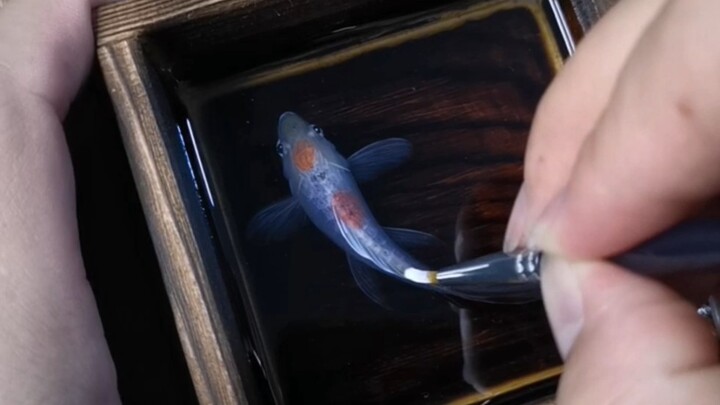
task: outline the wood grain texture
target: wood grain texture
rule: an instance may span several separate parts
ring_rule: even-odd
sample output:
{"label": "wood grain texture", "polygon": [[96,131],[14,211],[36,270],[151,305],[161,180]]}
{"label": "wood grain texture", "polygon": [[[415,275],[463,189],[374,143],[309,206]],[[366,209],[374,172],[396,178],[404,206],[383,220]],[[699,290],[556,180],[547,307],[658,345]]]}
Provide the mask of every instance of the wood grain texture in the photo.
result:
{"label": "wood grain texture", "polygon": [[[265,246],[252,245],[242,236],[247,217],[288,194],[274,149],[276,117],[285,109],[296,111],[309,121],[323,127],[327,138],[346,156],[371,142],[398,135],[413,143],[413,158],[405,166],[364,189],[363,194],[379,223],[432,233],[451,247],[459,230],[463,235],[455,250],[465,259],[499,249],[509,211],[521,179],[521,164],[526,136],[536,102],[554,71],[543,51],[546,41],[530,12],[515,9],[502,11],[491,6],[473,10],[474,23],[457,24],[458,17],[432,18],[431,23],[311,59],[301,67],[285,62],[272,69],[194,87],[183,97],[205,166],[219,216],[218,239],[230,240],[227,257],[238,251],[234,273],[246,274],[251,297],[262,321],[257,327],[269,342],[270,351],[263,363],[268,375],[278,375],[277,389],[292,403],[431,403],[438,398],[464,398],[462,403],[481,403],[490,397],[470,394],[475,386],[485,394],[489,386],[507,386],[506,381],[526,381],[526,376],[559,364],[540,306],[505,308],[491,306],[467,312],[460,322],[468,325],[468,339],[458,340],[458,315],[446,313],[442,302],[435,305],[425,297],[403,300],[432,308],[401,322],[366,298],[354,285],[344,256],[310,229],[286,244]],[[397,290],[391,296],[406,298],[412,293]],[[513,383],[514,390],[521,391],[526,387]],[[464,362],[468,372],[460,375]],[[465,374],[472,385],[463,384]]]}
{"label": "wood grain texture", "polygon": [[[242,10],[255,11],[262,9],[269,10],[280,15],[287,13],[290,8],[314,9],[318,13],[329,12],[336,7],[346,7],[349,2],[314,0],[128,0],[103,6],[98,9],[96,20],[96,28],[99,46],[137,36],[144,32],[161,27],[183,24],[229,13],[237,13]],[[571,3],[585,32],[606,12],[615,4],[618,0],[563,0]],[[0,5],[8,0],[0,0]]]}
{"label": "wood grain texture", "polygon": [[[182,27],[192,23],[191,31],[204,23],[213,27],[204,32],[211,35],[216,32],[230,33],[220,28],[223,24],[213,20],[237,16],[243,25],[240,31],[245,32],[272,27],[276,29],[283,25],[302,19],[307,20],[321,16],[331,14],[373,1],[354,0],[350,1],[318,0],[131,0],[101,7],[97,14],[98,45],[134,37],[151,30],[168,27]],[[221,42],[223,37],[217,37]]]}
{"label": "wood grain texture", "polygon": [[[264,33],[303,22],[320,20],[341,23],[345,12],[363,5],[377,12],[388,3],[378,0],[132,0],[103,6],[98,10],[96,23],[99,57],[122,128],[124,140],[162,267],[163,274],[190,370],[201,404],[247,404],[240,373],[219,308],[223,299],[211,286],[179,189],[177,174],[173,172],[162,134],[163,129],[157,109],[163,94],[148,77],[149,63],[140,44],[151,35],[164,32],[182,40],[175,43],[201,51],[216,42],[229,44],[240,39],[262,40]],[[482,200],[472,217],[498,222],[494,234],[500,234],[500,227],[509,207]],[[382,107],[369,102],[357,111],[345,111],[344,115],[366,117]],[[510,165],[498,175],[504,178],[519,175],[519,165]],[[470,224],[470,229],[481,228],[480,224]],[[499,242],[495,238],[486,242],[495,245]],[[492,144],[502,148],[502,142]],[[505,190],[509,199],[511,190]],[[466,182],[474,179],[462,178]]]}
{"label": "wood grain texture", "polygon": [[175,176],[168,160],[151,98],[155,96],[147,88],[147,79],[137,43],[129,41],[114,44],[110,47],[101,47],[98,52],[108,86],[118,114],[126,148],[162,269],[164,279],[187,360],[200,402],[204,404],[241,404],[245,403],[241,384],[215,303],[215,298],[210,290],[205,270],[190,229],[185,208],[180,197]]}
{"label": "wood grain texture", "polygon": [[[98,45],[101,46],[107,43],[120,41],[129,37],[138,35],[147,29],[178,22],[191,20],[195,18],[221,12],[234,7],[231,1],[223,0],[128,0],[99,7],[96,19],[96,30],[98,34]],[[243,1],[244,4],[252,1]]]}

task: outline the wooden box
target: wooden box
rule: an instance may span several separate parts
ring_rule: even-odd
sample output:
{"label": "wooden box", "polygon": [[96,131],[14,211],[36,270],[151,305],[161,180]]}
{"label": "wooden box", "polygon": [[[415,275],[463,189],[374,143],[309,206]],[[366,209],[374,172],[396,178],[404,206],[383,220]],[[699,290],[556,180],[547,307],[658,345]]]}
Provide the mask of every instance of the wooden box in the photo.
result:
{"label": "wooden box", "polygon": [[486,1],[393,0],[138,0],[115,4],[99,9],[97,22],[99,59],[122,127],[125,145],[148,220],[185,353],[199,399],[204,404],[325,403],[422,404],[523,403],[551,397],[561,367],[539,302],[519,305],[449,303],[391,286],[389,292],[409,309],[386,309],[367,299],[354,284],[340,251],[311,228],[282,243],[259,246],[245,240],[243,228],[253,213],[288,193],[274,150],[275,124],[280,112],[292,108],[321,125],[343,155],[378,139],[400,135],[414,143],[412,162],[362,190],[381,223],[432,232],[450,246],[448,253],[458,260],[498,250],[513,199],[520,182],[524,146],[535,105],[549,81],[582,34],[613,1],[496,0]]}

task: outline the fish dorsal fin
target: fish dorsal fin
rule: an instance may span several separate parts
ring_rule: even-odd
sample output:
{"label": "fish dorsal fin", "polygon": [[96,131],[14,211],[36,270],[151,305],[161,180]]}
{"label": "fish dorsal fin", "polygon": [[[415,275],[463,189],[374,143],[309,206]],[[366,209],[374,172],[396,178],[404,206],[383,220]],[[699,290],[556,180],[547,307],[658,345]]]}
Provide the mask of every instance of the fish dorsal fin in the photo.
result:
{"label": "fish dorsal fin", "polygon": [[258,212],[250,221],[246,229],[246,234],[249,239],[266,243],[285,239],[308,223],[308,218],[298,200],[294,196],[275,203]]}
{"label": "fish dorsal fin", "polygon": [[398,167],[408,160],[412,153],[412,144],[408,141],[401,138],[389,138],[369,144],[356,152],[348,158],[349,165],[354,177],[358,183],[364,183],[375,179],[387,172]]}

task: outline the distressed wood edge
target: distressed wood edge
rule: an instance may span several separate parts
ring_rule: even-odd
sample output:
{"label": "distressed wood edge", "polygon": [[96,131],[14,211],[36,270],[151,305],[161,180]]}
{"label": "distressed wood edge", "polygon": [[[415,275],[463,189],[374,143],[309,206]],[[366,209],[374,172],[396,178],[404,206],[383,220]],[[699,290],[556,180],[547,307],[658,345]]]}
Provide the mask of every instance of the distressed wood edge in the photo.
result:
{"label": "distressed wood edge", "polygon": [[572,7],[581,26],[584,32],[588,32],[596,22],[612,8],[619,0],[570,0]]}
{"label": "distressed wood edge", "polygon": [[[95,17],[95,26],[98,46],[103,46],[115,42],[119,42],[138,37],[147,31],[162,26],[172,26],[200,18],[216,16],[245,8],[249,9],[267,0],[127,0],[114,3],[106,4],[98,8]],[[618,0],[560,0],[571,4],[570,8],[581,26],[583,32],[587,32]],[[6,0],[0,0],[0,5]]]}
{"label": "distressed wood edge", "polygon": [[144,64],[136,41],[129,40],[98,48],[98,55],[107,86],[119,120],[123,141],[161,267],[164,282],[185,356],[200,404],[246,404],[247,402],[228,340],[223,328],[198,249],[161,134],[147,89]]}
{"label": "distressed wood edge", "polygon": [[121,42],[139,36],[147,30],[164,25],[175,25],[200,18],[223,14],[227,12],[244,8],[263,2],[265,0],[126,0],[116,3],[112,3],[101,6],[96,10],[95,25],[98,46],[103,46],[115,42]]}
{"label": "distressed wood edge", "polygon": [[[162,270],[162,275],[173,312],[177,328],[198,399],[203,404],[246,404],[242,383],[237,377],[239,373],[221,323],[212,293],[209,289],[204,266],[199,258],[198,247],[189,224],[175,178],[166,152],[143,74],[145,69],[138,41],[147,30],[163,25],[172,25],[249,6],[263,0],[191,0],[155,1],[135,0],[100,7],[96,22],[98,55],[107,86],[119,119],[124,144]],[[571,0],[577,14],[576,3],[583,0]],[[115,21],[113,16],[122,15],[122,19]],[[129,6],[122,12],[122,5]]]}

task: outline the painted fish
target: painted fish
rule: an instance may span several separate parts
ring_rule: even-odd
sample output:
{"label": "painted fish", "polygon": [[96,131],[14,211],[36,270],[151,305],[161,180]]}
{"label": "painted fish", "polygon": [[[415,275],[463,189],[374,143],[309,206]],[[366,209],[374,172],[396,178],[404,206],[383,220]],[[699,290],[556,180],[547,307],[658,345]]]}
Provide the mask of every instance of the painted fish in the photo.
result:
{"label": "painted fish", "polygon": [[284,174],[289,184],[292,196],[268,207],[254,216],[248,225],[247,232],[251,238],[268,241],[284,239],[310,220],[314,225],[347,254],[351,271],[360,288],[374,301],[382,303],[370,272],[378,270],[387,275],[406,281],[405,273],[410,269],[420,269],[425,267],[402,247],[433,245],[439,242],[434,236],[417,231],[394,228],[383,228],[376,221],[360,192],[358,184],[372,180],[403,163],[410,157],[412,146],[409,141],[399,138],[390,138],[373,143],[356,152],[347,159],[340,154],[332,143],[325,138],[322,129],[307,122],[294,112],[285,112],[279,117],[276,151],[282,160]]}

